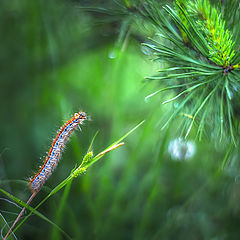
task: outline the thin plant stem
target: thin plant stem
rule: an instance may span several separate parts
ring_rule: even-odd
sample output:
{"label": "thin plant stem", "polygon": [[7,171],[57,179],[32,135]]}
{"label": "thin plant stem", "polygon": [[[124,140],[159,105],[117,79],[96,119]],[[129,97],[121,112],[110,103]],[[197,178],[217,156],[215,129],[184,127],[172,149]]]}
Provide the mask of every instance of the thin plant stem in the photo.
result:
{"label": "thin plant stem", "polygon": [[[26,208],[24,206],[21,211],[12,225],[9,230],[7,234],[6,235],[3,240],[6,240],[11,233],[17,223],[20,219],[24,212]],[[34,191],[36,192],[32,192],[34,193],[32,194],[27,202],[27,205],[30,205],[31,202],[36,195],[37,193],[37,191]]]}

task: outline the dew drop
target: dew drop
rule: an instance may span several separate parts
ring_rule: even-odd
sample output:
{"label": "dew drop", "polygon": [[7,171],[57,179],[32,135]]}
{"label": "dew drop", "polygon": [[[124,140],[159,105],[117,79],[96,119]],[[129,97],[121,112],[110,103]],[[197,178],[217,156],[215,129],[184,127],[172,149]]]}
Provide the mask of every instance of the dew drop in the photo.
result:
{"label": "dew drop", "polygon": [[111,50],[108,55],[109,58],[111,59],[115,59],[116,57],[116,51],[115,50]]}

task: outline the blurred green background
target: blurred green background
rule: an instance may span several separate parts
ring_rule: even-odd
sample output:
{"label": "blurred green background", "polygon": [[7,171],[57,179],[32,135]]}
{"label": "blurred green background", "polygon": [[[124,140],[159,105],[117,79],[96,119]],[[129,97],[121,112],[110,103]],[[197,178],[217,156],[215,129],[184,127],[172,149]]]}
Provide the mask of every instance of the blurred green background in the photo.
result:
{"label": "blurred green background", "polygon": [[[41,0],[32,1],[2,0],[0,4],[0,95],[1,101],[0,170],[0,182],[2,188],[24,201],[30,196],[26,180],[43,161],[39,159],[47,151],[59,127],[75,112],[82,110],[91,116],[91,121],[87,121],[82,127],[82,131],[76,131],[67,145],[60,163],[56,170],[30,206],[34,206],[43,199],[49,191],[67,177],[76,164],[80,163],[95,133],[99,131],[93,147],[94,154],[98,153],[145,119],[145,123],[126,139],[124,146],[110,153],[87,171],[87,174],[73,181],[61,217],[57,216],[64,189],[57,193],[41,206],[39,211],[62,228],[73,239],[229,239],[239,239],[240,210],[239,206],[239,153],[237,149],[229,149],[225,146],[211,142],[199,142],[192,137],[196,147],[196,154],[188,161],[174,161],[168,151],[169,142],[179,137],[178,118],[162,131],[161,126],[167,118],[167,111],[174,105],[162,106],[161,103],[170,93],[163,94],[146,102],[145,97],[159,88],[159,83],[147,83],[143,81],[144,77],[154,74],[162,65],[152,62],[148,51],[141,46],[141,42],[147,41],[147,37],[153,33],[151,27],[133,12],[127,16],[124,6],[111,1],[98,1],[97,6],[114,8],[112,15],[91,11],[83,11],[79,6],[85,6],[87,1]],[[36,216],[32,216],[16,233],[18,239],[65,239],[53,226]],[[1,193],[0,206],[2,235],[6,234],[4,219],[11,225],[19,211],[17,207],[6,201],[6,197]],[[225,167],[220,167],[225,159]],[[119,8],[119,12],[114,11]]]}

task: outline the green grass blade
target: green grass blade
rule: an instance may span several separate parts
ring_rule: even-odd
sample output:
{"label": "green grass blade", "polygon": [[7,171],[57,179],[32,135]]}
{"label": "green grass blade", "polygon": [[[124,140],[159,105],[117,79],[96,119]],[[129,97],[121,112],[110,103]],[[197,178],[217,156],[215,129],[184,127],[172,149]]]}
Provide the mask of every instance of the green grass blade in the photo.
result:
{"label": "green grass blade", "polygon": [[[45,221],[49,223],[59,230],[61,233],[69,239],[71,239],[71,237],[66,233],[58,226],[53,222],[46,217],[35,209],[28,205],[24,202],[19,199],[11,194],[0,188],[0,191],[4,194],[9,198],[18,204],[24,207],[30,211],[30,214],[34,213],[36,215]],[[15,229],[13,232],[15,232],[17,229],[21,224],[21,222]],[[27,217],[24,219],[25,220]]]}
{"label": "green grass blade", "polygon": [[128,132],[123,136],[120,138],[115,142],[109,146],[104,150],[99,154],[93,158],[91,162],[84,166],[87,168],[91,166],[93,164],[99,160],[104,156],[104,154],[102,155],[101,153],[106,152],[114,146],[116,146],[118,144],[129,135],[133,132],[145,122],[145,120],[144,120],[141,122],[136,126]]}
{"label": "green grass blade", "polygon": [[[29,218],[32,213],[35,213],[36,209],[37,209],[50,197],[57,192],[72,180],[75,176],[74,174],[73,174],[76,169],[75,167],[71,172],[71,174],[58,185],[41,201],[38,205],[34,208],[29,207],[30,211],[30,212],[18,225],[14,230],[13,232],[14,232]],[[92,161],[86,163],[86,165],[84,165],[84,169],[86,169],[96,162],[106,154],[101,154],[109,152],[109,150],[114,149],[113,147],[119,145],[119,146],[123,145],[119,142],[122,141],[124,139],[139,127],[146,121],[144,120],[141,122],[136,126],[119,139],[103,151],[92,159]],[[68,238],[71,238],[68,236],[67,234]]]}

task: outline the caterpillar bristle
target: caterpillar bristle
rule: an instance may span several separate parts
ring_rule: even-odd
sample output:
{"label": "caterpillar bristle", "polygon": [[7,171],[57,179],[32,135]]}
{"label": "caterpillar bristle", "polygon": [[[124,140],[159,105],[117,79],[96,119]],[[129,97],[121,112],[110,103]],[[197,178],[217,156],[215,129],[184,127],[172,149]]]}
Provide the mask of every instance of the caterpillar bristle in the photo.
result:
{"label": "caterpillar bristle", "polygon": [[59,130],[55,139],[53,139],[53,142],[49,152],[46,152],[47,156],[45,157],[40,158],[40,159],[45,158],[45,163],[41,166],[39,166],[39,170],[33,177],[29,178],[30,182],[30,187],[33,193],[34,192],[38,192],[52,173],[57,165],[60,159],[66,143],[68,140],[71,134],[77,126],[78,128],[80,124],[83,124],[83,121],[87,119],[87,116],[85,112],[79,112],[74,114],[72,118],[65,123]]}
{"label": "caterpillar bristle", "polygon": [[30,182],[32,181],[33,177],[32,175],[31,177],[27,178],[27,181]]}

